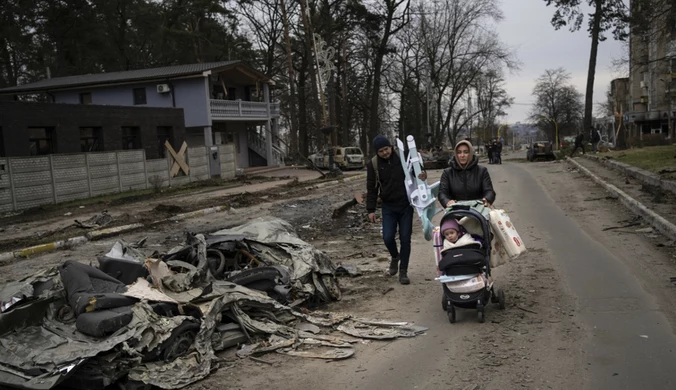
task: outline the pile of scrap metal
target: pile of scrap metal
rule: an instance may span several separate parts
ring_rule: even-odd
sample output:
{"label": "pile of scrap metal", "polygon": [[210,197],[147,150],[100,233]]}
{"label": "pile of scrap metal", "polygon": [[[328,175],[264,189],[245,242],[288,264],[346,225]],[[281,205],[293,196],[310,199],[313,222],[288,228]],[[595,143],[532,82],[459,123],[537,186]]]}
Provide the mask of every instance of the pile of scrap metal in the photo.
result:
{"label": "pile of scrap metal", "polygon": [[[325,313],[303,314],[280,302],[325,301],[339,299],[333,264],[328,257],[297,237],[286,222],[272,219],[262,220],[208,236],[190,235],[188,244],[156,258],[146,258],[137,250],[118,242],[106,256],[100,258],[98,267],[68,260],[57,268],[48,269],[20,281],[5,284],[0,291],[0,385],[30,389],[48,389],[60,386],[78,389],[101,389],[116,383],[127,389],[158,387],[169,389],[182,387],[205,377],[219,365],[214,352],[240,345],[237,356],[244,357],[274,351],[295,356],[331,359],[347,358],[355,354],[352,346],[356,339],[343,336],[379,339],[416,336],[427,329],[404,323],[388,323]],[[255,278],[248,270],[277,270],[277,276]]]}

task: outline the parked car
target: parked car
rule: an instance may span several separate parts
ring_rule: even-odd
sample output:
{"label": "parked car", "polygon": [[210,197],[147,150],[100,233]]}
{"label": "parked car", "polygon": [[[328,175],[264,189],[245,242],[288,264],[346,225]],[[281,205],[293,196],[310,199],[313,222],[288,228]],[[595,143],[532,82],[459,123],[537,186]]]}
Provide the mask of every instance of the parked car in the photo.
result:
{"label": "parked car", "polygon": [[531,143],[528,149],[527,154],[527,159],[532,162],[539,158],[543,158],[547,160],[555,160],[556,156],[554,152],[553,145],[550,141],[536,141]]}
{"label": "parked car", "polygon": [[[336,147],[334,150],[334,162],[338,168],[342,170],[355,169],[362,169],[365,165],[365,158],[363,153],[359,147]],[[329,168],[329,156],[328,152],[322,152],[324,151],[311,155],[309,158],[318,168],[327,169]]]}
{"label": "parked car", "polygon": [[573,146],[575,142],[575,137],[573,136],[567,136],[562,139],[560,147],[563,148]]}

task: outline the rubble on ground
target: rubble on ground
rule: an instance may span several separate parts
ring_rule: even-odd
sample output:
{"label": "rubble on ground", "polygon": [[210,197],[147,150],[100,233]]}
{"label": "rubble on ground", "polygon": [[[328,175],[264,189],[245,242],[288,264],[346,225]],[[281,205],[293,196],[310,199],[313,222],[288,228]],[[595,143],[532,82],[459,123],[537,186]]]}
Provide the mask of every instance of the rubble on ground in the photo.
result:
{"label": "rubble on ground", "polygon": [[244,225],[210,234],[187,234],[185,243],[164,253],[154,253],[149,257],[132,245],[118,241],[108,253],[98,259],[98,266],[70,260],[19,281],[5,284],[0,291],[0,343],[8,352],[0,355],[0,384],[31,389],[48,389],[61,385],[78,389],[98,389],[117,383],[127,389],[143,384],[168,389],[179,388],[204,378],[220,365],[216,352],[237,347],[237,356],[242,358],[258,356],[272,351],[292,356],[333,360],[347,359],[355,354],[354,344],[360,339],[391,339],[421,335],[427,329],[405,322],[389,322],[355,317],[346,313],[310,312],[304,308],[341,299],[341,294],[336,277],[337,271],[356,277],[357,269],[344,264],[337,268],[328,256],[299,238],[288,223],[276,218],[259,218]]}

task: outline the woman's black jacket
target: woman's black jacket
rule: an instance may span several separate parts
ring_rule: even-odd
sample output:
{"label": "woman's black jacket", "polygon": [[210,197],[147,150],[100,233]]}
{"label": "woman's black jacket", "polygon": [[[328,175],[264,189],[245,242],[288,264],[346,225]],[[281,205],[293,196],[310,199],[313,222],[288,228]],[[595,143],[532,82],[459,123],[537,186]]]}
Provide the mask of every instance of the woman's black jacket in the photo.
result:
{"label": "woman's black jacket", "polygon": [[494,203],[496,196],[489,173],[486,167],[478,165],[478,158],[474,155],[471,161],[464,170],[455,159],[451,159],[450,166],[443,171],[440,181],[439,193],[438,198],[444,208],[450,200],[460,201],[471,200],[480,200],[484,197],[490,204]]}

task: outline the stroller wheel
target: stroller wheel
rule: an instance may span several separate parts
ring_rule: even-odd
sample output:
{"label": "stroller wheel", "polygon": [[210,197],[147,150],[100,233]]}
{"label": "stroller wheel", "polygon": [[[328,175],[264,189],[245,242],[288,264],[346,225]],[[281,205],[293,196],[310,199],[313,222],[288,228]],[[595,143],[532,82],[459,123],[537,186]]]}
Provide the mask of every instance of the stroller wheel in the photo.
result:
{"label": "stroller wheel", "polygon": [[445,311],[447,311],[448,305],[448,301],[444,294],[443,296],[442,294],[442,309]]}
{"label": "stroller wheel", "polygon": [[505,295],[503,290],[499,290],[498,293],[498,306],[500,310],[504,310],[506,308],[506,304]]}
{"label": "stroller wheel", "polygon": [[452,305],[451,304],[448,308],[447,312],[448,318],[450,323],[455,323],[456,321],[456,311],[454,306]]}
{"label": "stroller wheel", "polygon": [[492,290],[490,299],[491,303],[499,303],[499,298],[498,298],[500,290],[496,287],[493,287]]}
{"label": "stroller wheel", "polygon": [[480,323],[484,323],[485,321],[485,312],[483,308],[478,310],[478,320]]}

